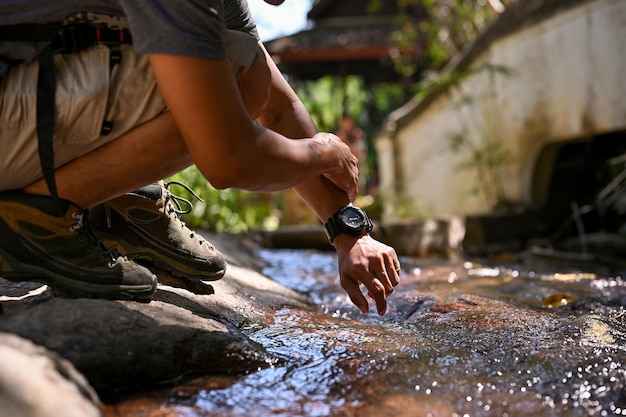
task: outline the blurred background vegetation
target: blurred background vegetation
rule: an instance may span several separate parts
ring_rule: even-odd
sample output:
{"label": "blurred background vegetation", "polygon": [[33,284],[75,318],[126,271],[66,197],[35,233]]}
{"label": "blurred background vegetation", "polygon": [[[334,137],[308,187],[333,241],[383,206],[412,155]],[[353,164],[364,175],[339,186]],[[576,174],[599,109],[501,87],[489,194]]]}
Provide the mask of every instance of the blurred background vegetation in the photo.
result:
{"label": "blurred background vegetation", "polygon": [[[338,77],[329,75],[314,81],[289,80],[292,86],[304,103],[320,131],[335,131],[343,114],[349,114],[357,125],[364,130],[368,144],[367,166],[369,172],[376,172],[376,157],[372,140],[387,115],[417,94],[428,92],[446,73],[442,70],[452,57],[477,38],[481,32],[495,15],[494,11],[515,0],[504,1],[496,0],[396,0],[401,12],[397,16],[399,29],[392,34],[392,40],[396,47],[390,57],[395,70],[407,78],[413,78],[418,69],[427,68],[415,83],[366,85],[359,76]],[[218,190],[210,186],[196,168],[192,166],[168,179],[183,182],[193,189],[203,200],[199,202],[181,186],[179,191],[174,184],[172,192],[193,202],[193,210],[184,219],[190,226],[212,231],[237,233],[255,229],[273,230],[284,225],[317,223],[317,218],[297,197],[293,191],[265,194],[233,189]],[[359,195],[356,203],[367,210],[369,215],[375,220],[379,218],[382,208],[382,196],[374,187],[365,195]],[[418,22],[402,11],[420,3],[426,10],[429,18]],[[373,12],[382,5],[383,0],[369,0],[368,8]],[[427,39],[417,54],[412,46],[419,39]],[[416,216],[409,209],[406,216]]]}

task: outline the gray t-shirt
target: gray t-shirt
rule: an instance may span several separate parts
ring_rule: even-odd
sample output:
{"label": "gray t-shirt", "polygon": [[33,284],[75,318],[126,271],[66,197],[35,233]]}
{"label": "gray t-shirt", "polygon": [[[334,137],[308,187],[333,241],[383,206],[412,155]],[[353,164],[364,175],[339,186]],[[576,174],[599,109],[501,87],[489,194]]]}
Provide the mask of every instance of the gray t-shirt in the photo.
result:
{"label": "gray t-shirt", "polygon": [[[133,47],[137,53],[157,53],[212,58],[227,58],[223,40],[225,28],[249,33],[259,40],[255,24],[251,16],[246,0],[194,0],[184,1],[162,0],[65,0],[61,1],[39,0],[0,0],[0,25],[14,25],[24,23],[54,23],[62,21],[78,12],[86,12],[124,16],[128,19],[129,28],[133,38]],[[0,41],[0,76],[6,72],[6,62],[28,62],[35,58],[46,45],[41,43],[5,42]]]}

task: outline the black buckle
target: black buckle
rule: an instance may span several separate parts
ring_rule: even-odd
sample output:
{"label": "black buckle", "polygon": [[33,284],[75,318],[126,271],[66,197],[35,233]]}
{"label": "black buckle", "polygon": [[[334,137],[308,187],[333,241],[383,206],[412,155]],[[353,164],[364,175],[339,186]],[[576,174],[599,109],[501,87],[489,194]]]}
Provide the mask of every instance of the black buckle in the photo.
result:
{"label": "black buckle", "polygon": [[101,44],[109,46],[132,42],[131,36],[128,29],[113,29],[102,27],[96,27],[85,24],[67,25],[61,29],[58,35],[53,41],[51,45],[51,50],[55,53],[75,53],[81,51],[94,44]]}
{"label": "black buckle", "polygon": [[64,27],[63,27],[58,36],[56,37],[51,46],[53,52],[58,53],[73,53],[81,51],[87,48],[90,44],[94,43],[92,31],[90,27],[86,25],[69,25]]}

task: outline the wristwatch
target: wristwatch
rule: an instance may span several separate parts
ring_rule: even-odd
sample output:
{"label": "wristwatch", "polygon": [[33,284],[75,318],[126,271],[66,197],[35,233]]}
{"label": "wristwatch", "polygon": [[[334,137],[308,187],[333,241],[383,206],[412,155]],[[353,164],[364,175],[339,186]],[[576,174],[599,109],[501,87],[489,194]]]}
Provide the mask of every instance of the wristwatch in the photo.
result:
{"label": "wristwatch", "polygon": [[373,224],[365,212],[361,209],[352,205],[348,205],[343,207],[333,214],[324,225],[326,233],[329,239],[331,244],[336,236],[341,233],[347,233],[353,236],[361,235],[365,231],[370,232],[373,228]]}

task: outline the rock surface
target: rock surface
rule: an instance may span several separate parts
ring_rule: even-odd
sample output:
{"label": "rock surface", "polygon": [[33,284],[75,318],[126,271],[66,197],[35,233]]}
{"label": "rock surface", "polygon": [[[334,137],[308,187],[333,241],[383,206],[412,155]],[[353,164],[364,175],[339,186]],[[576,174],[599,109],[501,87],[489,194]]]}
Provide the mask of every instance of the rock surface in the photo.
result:
{"label": "rock surface", "polygon": [[5,416],[33,417],[48,416],[83,417],[101,416],[98,396],[81,374],[77,372],[70,362],[44,348],[15,335],[4,333],[0,333],[0,398],[0,415]]}
{"label": "rock surface", "polygon": [[[0,349],[3,360],[0,366],[0,411],[13,410],[6,416],[68,416],[69,403],[79,416],[99,415],[99,400],[94,390],[109,392],[151,386],[176,380],[184,376],[196,374],[235,374],[244,373],[274,364],[277,360],[238,332],[238,327],[250,322],[263,323],[270,320],[273,309],[286,306],[308,309],[309,305],[302,296],[280,285],[257,272],[261,265],[241,240],[212,236],[211,240],[228,257],[229,267],[225,277],[218,281],[187,284],[182,280],[159,272],[159,288],[152,301],[145,303],[139,302],[64,298],[56,296],[43,285],[32,283],[13,283],[0,279],[0,333]],[[66,404],[61,412],[57,411],[60,404]]]}
{"label": "rock surface", "polygon": [[[500,257],[497,265],[429,259],[402,259],[402,282],[389,300],[387,317],[358,313],[337,282],[335,255],[327,252],[284,251],[274,254],[256,253],[240,237],[208,237],[227,257],[230,267],[222,281],[190,284],[161,273],[159,291],[150,303],[61,298],[34,283],[0,285],[0,333],[38,347],[25,359],[4,361],[0,369],[0,415],[36,417],[70,415],[52,410],[59,401],[87,410],[101,410],[109,416],[183,415],[210,416],[291,415],[432,416],[469,415],[561,416],[620,415],[626,406],[626,285],[622,274],[607,276],[605,265],[593,270],[569,260],[555,263],[527,255]],[[2,359],[8,343],[0,336]],[[50,395],[37,394],[36,386],[43,386]],[[52,368],[54,379],[46,376]]]}

